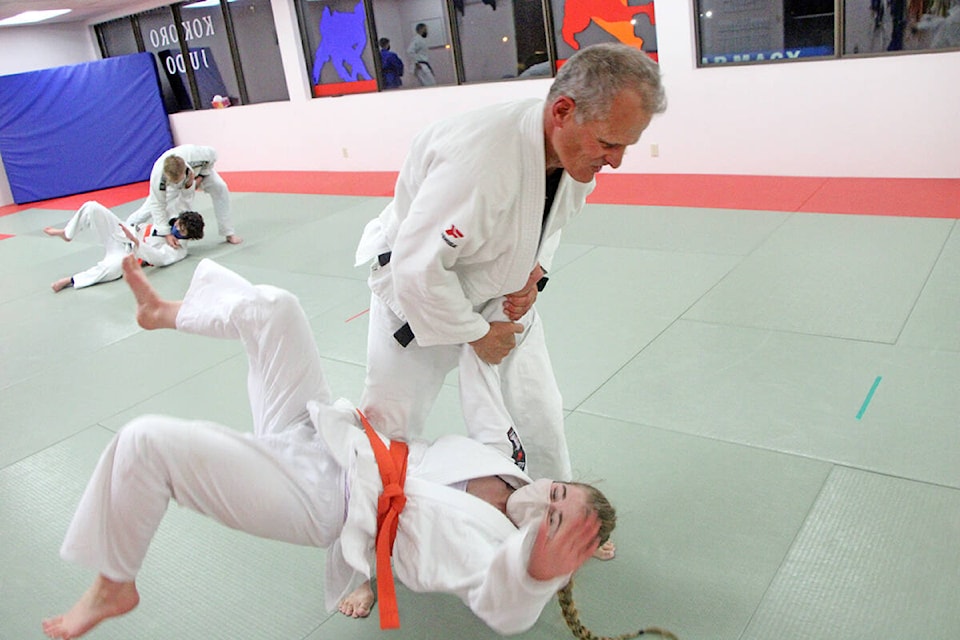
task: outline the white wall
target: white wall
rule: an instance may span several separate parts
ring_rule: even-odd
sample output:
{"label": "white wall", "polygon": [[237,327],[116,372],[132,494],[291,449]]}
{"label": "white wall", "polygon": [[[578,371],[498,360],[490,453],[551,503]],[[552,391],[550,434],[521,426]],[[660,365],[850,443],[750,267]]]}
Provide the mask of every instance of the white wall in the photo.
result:
{"label": "white wall", "polygon": [[[960,104],[960,52],[696,69],[692,3],[662,0],[657,5],[659,55],[670,102],[667,113],[657,117],[640,142],[627,156],[620,173],[683,173],[861,177],[909,177],[960,178],[960,118],[956,107]],[[317,99],[311,99],[291,0],[272,0],[291,101],[171,115],[175,141],[209,144],[219,149],[221,170],[317,170],[340,171],[398,170],[411,136],[431,120],[507,99],[544,96],[550,80],[528,80]],[[91,36],[86,28],[41,39],[48,32],[25,28],[0,31],[0,58],[8,65],[29,55],[17,71],[97,59],[93,44],[78,46],[76,32]],[[0,176],[0,205],[12,202],[5,179]],[[12,31],[30,32],[30,47],[11,36]],[[660,157],[650,158],[649,144],[658,144]]]}
{"label": "white wall", "polygon": [[26,27],[26,26],[0,28],[0,76],[79,63],[99,58],[94,42],[90,37],[87,30],[74,24],[54,24],[47,26]]}
{"label": "white wall", "polygon": [[960,52],[936,53],[720,68],[695,69],[692,2],[657,2],[659,52],[670,103],[667,113],[654,121],[641,143],[658,142],[662,156],[656,160],[645,157],[648,147],[638,149],[620,171],[643,172],[817,176],[960,178],[960,81]]}

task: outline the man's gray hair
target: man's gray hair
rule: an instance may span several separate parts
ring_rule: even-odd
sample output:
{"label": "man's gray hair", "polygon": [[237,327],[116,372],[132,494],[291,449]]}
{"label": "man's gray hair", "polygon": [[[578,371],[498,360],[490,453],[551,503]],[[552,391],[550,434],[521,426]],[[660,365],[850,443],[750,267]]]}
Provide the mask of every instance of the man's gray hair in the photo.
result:
{"label": "man's gray hair", "polygon": [[651,115],[664,112],[666,108],[666,96],[661,80],[659,65],[640,49],[619,43],[604,43],[586,47],[571,56],[559,70],[547,96],[547,104],[561,96],[567,96],[575,101],[577,122],[592,121],[604,118],[608,114],[613,98],[625,89],[632,89],[641,96],[645,108]]}

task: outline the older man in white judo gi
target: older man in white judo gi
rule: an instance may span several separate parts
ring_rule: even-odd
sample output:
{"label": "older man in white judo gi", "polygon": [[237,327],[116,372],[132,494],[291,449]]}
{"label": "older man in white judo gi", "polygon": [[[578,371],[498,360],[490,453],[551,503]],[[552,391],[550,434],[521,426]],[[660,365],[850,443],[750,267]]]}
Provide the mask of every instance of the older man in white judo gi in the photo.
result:
{"label": "older man in white judo gi", "polygon": [[198,188],[211,196],[218,227],[218,234],[225,237],[226,243],[240,244],[243,240],[235,231],[230,212],[230,194],[226,183],[214,168],[217,158],[217,152],[213,147],[188,144],[183,144],[168,150],[155,161],[150,176],[148,197],[138,210],[129,215],[126,222],[131,226],[152,220],[158,235],[164,236],[170,246],[176,246],[178,242],[175,236],[171,234],[168,222],[174,212],[170,210],[178,198],[190,204]]}
{"label": "older man in white judo gi", "polygon": [[[626,148],[637,142],[655,114],[664,111],[665,99],[657,65],[642,51],[618,44],[587,47],[575,54],[561,68],[545,100],[528,100],[499,105],[452,117],[429,127],[415,139],[399,175],[393,201],[366,227],[356,253],[357,265],[371,263],[371,298],[366,387],[360,405],[374,423],[393,437],[417,436],[448,372],[457,366],[461,345],[469,345],[484,362],[500,365],[494,373],[502,385],[503,409],[493,422],[465,415],[472,437],[505,450],[525,448],[531,476],[569,479],[571,470],[563,429],[561,398],[547,352],[541,321],[533,305],[559,241],[561,229],[581,210],[594,185],[594,176],[604,165],[619,167]],[[466,413],[473,411],[470,395],[474,386],[461,367],[461,395]]]}
{"label": "older man in white judo gi", "polygon": [[[122,261],[125,256],[132,253],[143,262],[158,267],[171,265],[184,259],[188,254],[186,243],[180,243],[176,246],[169,245],[162,236],[153,233],[153,223],[144,222],[131,228],[123,222],[111,211],[97,201],[88,201],[82,205],[63,228],[45,227],[43,232],[54,237],[59,237],[68,242],[86,229],[95,234],[104,248],[104,256],[96,265],[76,274],[56,280],[51,286],[55,293],[69,287],[82,288],[118,279],[122,276]],[[198,212],[182,211],[166,224],[173,235],[180,240],[203,238],[204,221]]]}
{"label": "older man in white judo gi", "polygon": [[[358,413],[345,399],[333,402],[308,320],[294,295],[267,285],[256,286],[208,259],[199,263],[183,302],[161,300],[132,257],[124,260],[125,279],[137,297],[139,322],[145,329],[174,328],[182,332],[243,341],[249,360],[248,389],[254,421],[254,434],[243,434],[215,424],[153,415],[138,418],[119,431],[103,454],[83,496],[61,549],[61,556],[99,572],[92,586],[68,612],[44,622],[44,631],[51,638],[75,638],[107,618],[125,614],[140,602],[135,581],[150,543],[171,498],[226,525],[256,535],[297,544],[328,547],[326,592],[330,608],[372,576],[375,542],[378,538],[378,499],[385,490],[370,443],[388,443],[385,437],[358,429]],[[533,483],[509,459],[466,437],[452,435],[433,443],[409,442],[406,480],[393,553],[395,574],[411,590],[454,593],[487,624],[500,633],[517,633],[532,626],[545,606],[613,527],[609,519],[601,530],[596,498],[582,486],[541,480]],[[377,562],[378,582],[390,580],[390,569]]]}

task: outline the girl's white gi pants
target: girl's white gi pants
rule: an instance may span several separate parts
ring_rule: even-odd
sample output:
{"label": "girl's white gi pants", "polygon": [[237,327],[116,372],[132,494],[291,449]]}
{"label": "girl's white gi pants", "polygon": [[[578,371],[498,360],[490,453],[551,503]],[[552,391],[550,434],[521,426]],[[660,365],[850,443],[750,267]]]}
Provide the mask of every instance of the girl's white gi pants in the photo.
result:
{"label": "girl's white gi pants", "polygon": [[102,455],[70,525],[60,553],[64,559],[93,568],[114,581],[133,581],[171,498],[230,527],[262,537],[325,548],[337,540],[345,515],[343,471],[334,461],[310,421],[305,407],[311,399],[329,403],[331,398],[309,323],[295,296],[270,286],[256,286],[207,259],[199,264],[176,320],[178,331],[243,341],[249,360],[248,390],[254,422],[254,434],[244,434],[213,423],[150,415],[134,419],[117,434]]}

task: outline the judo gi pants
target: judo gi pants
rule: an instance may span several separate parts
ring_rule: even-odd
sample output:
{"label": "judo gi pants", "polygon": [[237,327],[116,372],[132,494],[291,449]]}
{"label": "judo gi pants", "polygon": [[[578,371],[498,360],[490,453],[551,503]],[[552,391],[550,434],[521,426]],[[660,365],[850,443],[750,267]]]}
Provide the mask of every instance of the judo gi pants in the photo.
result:
{"label": "judo gi pants", "polygon": [[90,230],[95,234],[104,248],[104,257],[93,267],[73,275],[74,288],[81,288],[118,279],[122,277],[122,259],[132,251],[131,243],[120,228],[122,221],[106,207],[95,201],[90,201],[83,204],[68,222],[64,229],[66,238],[71,240],[83,230]]}
{"label": "judo gi pants", "polygon": [[211,169],[208,175],[204,175],[200,189],[211,196],[218,227],[218,235],[225,237],[235,234],[230,212],[230,194],[226,183],[217,172]]}
{"label": "judo gi pants", "polygon": [[62,558],[92,568],[115,581],[133,582],[171,499],[227,526],[265,538],[326,548],[336,540],[344,522],[345,508],[343,473],[314,429],[305,408],[310,400],[330,402],[330,392],[322,372],[311,328],[295,296],[270,286],[256,286],[207,259],[199,264],[176,320],[179,332],[243,341],[249,360],[248,388],[255,432],[247,435],[213,423],[153,415],[138,417],[119,431],[102,455],[82,497],[61,549]]}
{"label": "judo gi pants", "polygon": [[438,85],[436,79],[431,67],[427,63],[417,62],[414,68],[414,74],[420,85],[424,87],[434,86]]}
{"label": "judo gi pants", "polygon": [[[210,170],[209,175],[204,175],[200,189],[210,195],[218,225],[218,234],[224,237],[235,234],[230,211],[230,194],[227,184],[216,171]],[[127,221],[128,225],[132,226],[150,221],[151,216],[147,201],[141,207],[128,216]],[[192,194],[178,198],[181,207],[192,207]],[[175,217],[183,211],[168,211],[169,218]],[[185,203],[183,199],[187,199]]]}
{"label": "judo gi pants", "polygon": [[[512,458],[516,444],[510,438],[510,428],[514,429],[525,451],[526,473],[535,479],[546,478],[563,481],[571,480],[572,473],[564,430],[562,400],[547,349],[542,322],[534,307],[520,321],[525,330],[517,336],[517,345],[498,366],[480,361],[470,344],[421,347],[414,338],[405,348],[392,335],[404,323],[376,295],[372,295],[369,318],[367,376],[360,406],[372,424],[392,438],[412,438],[421,436],[428,414],[448,373],[459,366],[459,388],[467,436],[493,447]],[[483,313],[488,320],[502,320],[502,297],[489,302]]]}

